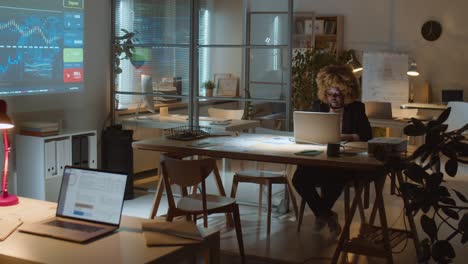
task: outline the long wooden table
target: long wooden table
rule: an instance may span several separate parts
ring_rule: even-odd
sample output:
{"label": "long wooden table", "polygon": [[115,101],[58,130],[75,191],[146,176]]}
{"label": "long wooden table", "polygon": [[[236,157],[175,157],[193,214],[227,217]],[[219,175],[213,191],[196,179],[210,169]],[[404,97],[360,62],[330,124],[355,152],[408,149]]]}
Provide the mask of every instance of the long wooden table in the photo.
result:
{"label": "long wooden table", "polygon": [[[357,184],[356,193],[351,206],[350,215],[346,221],[335,252],[332,262],[337,264],[341,251],[351,252],[347,246],[351,222],[359,203],[364,184],[371,180],[375,183],[376,196],[374,217],[378,210],[383,238],[383,247],[380,256],[386,258],[388,263],[392,263],[392,256],[382,192],[385,180],[385,176],[382,163],[374,158],[367,155],[367,147],[365,143],[357,144],[351,144],[347,151],[353,151],[361,152],[354,156],[332,157],[326,156],[326,146],[295,144],[291,137],[271,135],[247,134],[242,134],[238,136],[208,138],[192,141],[179,141],[163,138],[155,138],[138,141],[133,143],[133,147],[139,149],[195,155],[200,155],[223,158],[269,162],[287,164],[338,167],[345,169],[354,169],[363,173],[362,179],[359,175],[354,179]],[[324,151],[319,156],[304,156],[294,154],[300,151],[313,149]],[[368,175],[372,175],[370,180]]]}
{"label": "long wooden table", "polygon": [[[209,250],[210,262],[219,264],[219,254],[220,236],[219,231],[207,231],[203,242],[191,245],[177,246],[147,247],[141,229],[141,222],[146,219],[126,216],[122,216],[121,226],[116,232],[86,244],[82,244],[29,234],[16,231],[5,240],[0,242],[0,263],[68,263],[86,264],[119,263],[174,263],[186,259],[191,260],[196,255]],[[0,208],[0,218],[20,219],[25,223],[37,222],[55,215],[56,207],[55,203],[20,197],[18,205]]]}

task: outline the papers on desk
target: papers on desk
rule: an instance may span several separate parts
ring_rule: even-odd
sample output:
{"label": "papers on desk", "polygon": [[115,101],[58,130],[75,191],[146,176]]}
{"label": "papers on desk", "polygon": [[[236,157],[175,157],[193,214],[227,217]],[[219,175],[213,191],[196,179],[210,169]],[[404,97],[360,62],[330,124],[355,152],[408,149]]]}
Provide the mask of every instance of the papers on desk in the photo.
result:
{"label": "papers on desk", "polygon": [[170,246],[191,244],[198,243],[203,240],[203,236],[198,228],[194,223],[188,222],[167,222],[151,221],[142,222],[142,228],[143,234],[145,238],[147,246]]}
{"label": "papers on desk", "polygon": [[2,241],[4,240],[11,234],[23,223],[21,220],[17,219],[6,219],[0,218],[0,241]]}

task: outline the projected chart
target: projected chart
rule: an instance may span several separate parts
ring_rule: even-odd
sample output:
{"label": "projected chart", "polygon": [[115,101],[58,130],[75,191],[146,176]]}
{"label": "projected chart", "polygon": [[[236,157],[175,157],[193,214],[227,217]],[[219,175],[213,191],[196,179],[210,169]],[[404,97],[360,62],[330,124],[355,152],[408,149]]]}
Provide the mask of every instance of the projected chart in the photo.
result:
{"label": "projected chart", "polygon": [[0,6],[0,62],[0,95],[16,95],[37,93],[62,92],[80,90],[83,85],[83,47],[84,43],[83,36],[84,25],[83,10],[83,0],[46,0],[40,1],[17,0],[13,1],[1,1]]}

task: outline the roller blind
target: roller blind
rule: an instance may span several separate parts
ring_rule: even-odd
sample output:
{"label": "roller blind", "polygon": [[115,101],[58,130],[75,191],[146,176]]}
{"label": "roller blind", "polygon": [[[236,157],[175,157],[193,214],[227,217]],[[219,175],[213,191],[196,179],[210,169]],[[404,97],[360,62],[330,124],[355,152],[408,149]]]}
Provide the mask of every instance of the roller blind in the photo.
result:
{"label": "roller blind", "polygon": [[[132,61],[126,60],[121,61],[122,73],[115,77],[117,91],[130,92],[141,92],[140,78],[142,74],[151,75],[153,80],[153,85],[164,78],[171,77],[181,78],[182,86],[182,95],[188,95],[189,85],[189,71],[190,59],[189,55],[190,25],[190,0],[161,0],[157,1],[145,0],[116,0],[114,28],[117,36],[125,34],[121,30],[121,28],[135,33],[136,53]],[[137,103],[141,100],[141,95],[127,95],[117,94],[117,109],[126,108]]]}

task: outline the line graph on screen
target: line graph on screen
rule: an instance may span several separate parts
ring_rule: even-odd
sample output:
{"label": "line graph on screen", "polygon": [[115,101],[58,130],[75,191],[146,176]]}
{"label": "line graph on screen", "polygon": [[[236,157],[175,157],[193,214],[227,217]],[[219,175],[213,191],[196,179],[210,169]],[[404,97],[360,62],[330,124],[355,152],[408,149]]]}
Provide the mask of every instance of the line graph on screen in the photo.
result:
{"label": "line graph on screen", "polygon": [[0,95],[13,95],[35,93],[60,92],[82,89],[83,77],[83,61],[84,33],[83,0],[69,0],[65,2],[74,6],[67,6],[63,0],[51,0],[35,1],[17,0],[15,1],[6,1],[5,4],[0,4],[0,59]]}

